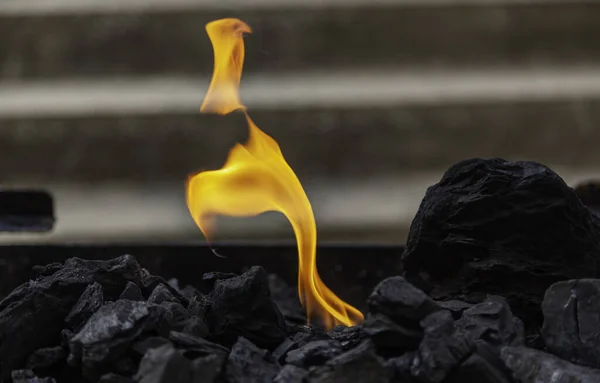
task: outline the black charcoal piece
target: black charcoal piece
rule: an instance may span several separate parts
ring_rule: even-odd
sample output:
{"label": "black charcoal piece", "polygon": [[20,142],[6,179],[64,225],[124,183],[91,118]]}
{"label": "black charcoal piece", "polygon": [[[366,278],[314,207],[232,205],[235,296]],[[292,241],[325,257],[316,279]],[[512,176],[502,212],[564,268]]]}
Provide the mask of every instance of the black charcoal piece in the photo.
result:
{"label": "black charcoal piece", "polygon": [[272,356],[274,360],[280,364],[285,364],[285,358],[289,352],[298,348],[298,342],[291,339],[287,338],[272,352]]}
{"label": "black charcoal piece", "polygon": [[399,353],[415,350],[419,345],[423,337],[423,333],[422,329],[406,328],[394,321],[384,314],[379,313],[375,314],[368,313],[364,325],[364,330],[367,335],[378,348],[388,349],[389,351],[394,350]]}
{"label": "black charcoal piece", "polygon": [[180,291],[183,296],[190,301],[193,299],[197,299],[198,300],[203,298],[203,294],[197,289],[194,287],[190,285],[186,285],[186,287],[185,287]]}
{"label": "black charcoal piece", "polygon": [[324,383],[328,382],[345,383],[368,383],[377,382],[381,383],[390,382],[392,370],[385,363],[383,359],[376,354],[373,344],[367,340],[360,345],[340,355],[321,366],[312,368],[310,371],[308,380],[312,383]]}
{"label": "black charcoal piece", "polygon": [[190,298],[187,308],[189,313],[193,316],[204,317],[207,310],[210,305],[210,299],[205,296],[195,296]]}
{"label": "black charcoal piece", "polygon": [[537,329],[542,321],[540,306],[545,290],[553,283],[561,280],[598,276],[600,272],[600,222],[556,173],[537,162],[513,162],[500,159],[476,159],[460,161],[448,169],[439,182],[428,189],[411,226],[402,259],[407,280],[426,274],[432,296],[455,297],[473,302],[489,293],[506,296],[516,315],[526,321],[525,327]]}
{"label": "black charcoal piece", "polygon": [[297,289],[289,286],[285,281],[275,274],[270,274],[268,277],[271,294],[272,298],[283,315],[287,320],[298,323],[306,323],[306,317],[305,312],[300,303]]}
{"label": "black charcoal piece", "polygon": [[577,365],[558,358],[558,357],[536,350],[524,347],[520,347],[504,346],[501,352],[501,358],[512,372],[515,379],[521,383],[533,383],[544,382],[569,383],[573,382],[580,383],[596,383],[600,382],[600,370]]}
{"label": "black charcoal piece", "polygon": [[224,377],[224,381],[228,383],[235,383],[239,382],[250,383],[256,383],[271,382],[278,373],[279,369],[275,364],[265,359],[267,351],[259,348],[246,338],[240,337],[233,346],[229,355],[226,365]]}
{"label": "black charcoal piece", "polygon": [[62,267],[49,276],[45,276],[21,285],[0,303],[0,378],[7,378],[11,371],[23,365],[27,357],[34,351],[40,348],[52,346],[54,341],[60,336],[64,320],[88,285],[97,282],[102,285],[105,297],[118,296],[123,289],[128,280],[137,281],[141,278],[141,267],[132,256],[127,255],[106,261],[92,261],[73,258],[66,261]]}
{"label": "black charcoal piece", "polygon": [[287,354],[286,363],[305,368],[316,365],[320,365],[333,358],[341,354],[343,351],[341,344],[335,340],[321,340],[307,343],[307,344],[297,349],[291,351]]}
{"label": "black charcoal piece", "polygon": [[205,339],[181,332],[171,331],[169,335],[169,338],[175,346],[186,351],[186,356],[193,355],[193,358],[209,355],[213,355],[222,354],[227,355],[230,351],[225,347],[209,341]]}
{"label": "black charcoal piece", "polygon": [[280,371],[273,381],[273,383],[305,383],[308,376],[308,371],[302,368],[292,365],[285,365]]}
{"label": "black charcoal piece", "polygon": [[157,307],[144,302],[124,300],[119,300],[107,304],[99,309],[70,341],[70,347],[71,353],[68,359],[69,364],[74,367],[80,365],[84,376],[92,380],[109,371],[105,371],[108,364],[116,361],[123,356],[131,344],[142,332],[155,324],[155,319],[158,315],[156,311]]}
{"label": "black charcoal piece", "polygon": [[50,347],[39,349],[34,352],[27,358],[26,367],[29,369],[36,371],[49,369],[56,365],[65,361],[67,354],[63,348],[59,346]]}
{"label": "black charcoal piece", "polygon": [[409,352],[399,356],[390,358],[386,360],[386,365],[389,370],[392,377],[392,382],[403,383],[410,383],[415,381],[411,373],[411,369],[414,360],[416,356],[416,352]]}
{"label": "black charcoal piece", "polygon": [[217,382],[224,367],[228,355],[224,353],[217,353],[201,357],[194,359],[191,364],[192,370],[192,378],[191,383],[210,383]]}
{"label": "black charcoal piece", "polygon": [[139,370],[135,376],[136,381],[140,383],[190,383],[192,376],[191,362],[187,359],[171,345],[167,344],[157,348],[148,350],[140,362]]}
{"label": "black charcoal piece", "polygon": [[149,349],[157,348],[167,344],[171,344],[171,341],[163,337],[157,336],[153,336],[134,342],[131,348],[140,355],[144,355]]}
{"label": "black charcoal piece", "polygon": [[159,305],[162,309],[161,320],[164,325],[164,327],[170,330],[182,330],[186,326],[188,322],[191,318],[186,308],[182,304],[168,301],[164,301]]}
{"label": "black charcoal piece", "polygon": [[132,282],[128,282],[125,287],[125,288],[119,297],[119,299],[123,299],[135,301],[140,301],[144,300],[144,298],[141,290],[139,286],[136,284]]}
{"label": "black charcoal piece", "polygon": [[364,341],[367,337],[362,325],[353,326],[349,327],[342,325],[338,325],[328,332],[327,335],[331,338],[340,342],[341,345],[344,350],[347,350],[357,346]]}
{"label": "black charcoal piece", "polygon": [[476,342],[476,349],[465,361],[448,376],[444,383],[517,383],[512,377],[512,374],[500,357],[499,352],[485,341],[478,340]]}
{"label": "black charcoal piece", "polygon": [[99,283],[95,282],[87,287],[65,319],[65,327],[74,331],[78,331],[87,319],[96,311],[101,307],[104,302],[102,287]]}
{"label": "black charcoal piece", "polygon": [[137,383],[132,379],[128,377],[113,373],[109,373],[104,375],[99,379],[98,383]]}
{"label": "black charcoal piece", "polygon": [[202,275],[202,287],[201,291],[205,293],[210,293],[214,287],[215,282],[219,280],[223,280],[238,277],[238,274],[226,272],[209,272]]}
{"label": "black charcoal piece", "polygon": [[204,320],[204,319],[200,318],[196,316],[192,316],[185,322],[181,331],[188,334],[200,337],[205,337],[209,334],[208,326]]}
{"label": "black charcoal piece", "polygon": [[209,327],[211,335],[227,346],[234,343],[238,337],[242,336],[261,347],[274,349],[285,339],[287,327],[284,318],[271,298],[266,271],[261,267],[254,266],[242,275],[227,279],[220,279],[215,282],[212,294],[211,308],[208,314]]}
{"label": "black charcoal piece", "polygon": [[56,380],[50,377],[41,377],[43,378],[38,377],[30,370],[14,370],[11,374],[12,382],[15,383],[56,383]]}
{"label": "black charcoal piece", "polygon": [[168,287],[167,289],[167,285],[173,288],[173,287],[167,284],[159,283],[152,291],[148,299],[148,303],[159,304],[164,302],[168,302],[181,303],[174,295]]}
{"label": "black charcoal piece", "polygon": [[[167,289],[171,295],[175,298],[177,302],[182,303],[185,307],[189,304],[188,300],[177,290],[174,288],[162,277],[150,274],[146,269],[143,269],[141,279],[139,284],[141,288],[144,295],[150,298],[155,289],[160,285],[162,286],[157,293],[162,292],[163,288]],[[153,297],[152,300],[158,299]]]}
{"label": "black charcoal piece", "polygon": [[424,330],[424,337],[415,356],[411,370],[411,374],[419,381],[425,383],[439,383],[443,381],[451,371],[455,368],[466,358],[470,355],[475,346],[474,342],[466,335],[456,328],[451,315],[449,311],[444,310],[433,313],[424,319],[421,323]]}
{"label": "black charcoal piece", "polygon": [[422,291],[411,284],[401,276],[386,278],[376,286],[368,299],[369,308],[372,313],[382,313],[399,322],[413,322],[418,326],[418,322],[433,312],[440,310],[440,307]]}
{"label": "black charcoal piece", "polygon": [[447,301],[442,301],[436,302],[439,306],[451,312],[454,319],[457,320],[461,318],[464,311],[465,311],[473,306],[473,304],[458,300],[449,300]]}
{"label": "black charcoal piece", "polygon": [[503,298],[497,297],[490,297],[484,302],[478,304],[464,311],[462,317],[457,321],[457,325],[463,329],[473,339],[482,339],[492,344],[517,346],[524,345],[524,331],[523,324],[521,320],[513,316],[510,308],[508,304]]}
{"label": "black charcoal piece", "polygon": [[548,351],[562,358],[578,364],[583,364],[593,367],[600,368],[600,279],[582,279],[560,282],[552,285],[545,294],[542,306],[544,321],[542,329],[542,334]]}

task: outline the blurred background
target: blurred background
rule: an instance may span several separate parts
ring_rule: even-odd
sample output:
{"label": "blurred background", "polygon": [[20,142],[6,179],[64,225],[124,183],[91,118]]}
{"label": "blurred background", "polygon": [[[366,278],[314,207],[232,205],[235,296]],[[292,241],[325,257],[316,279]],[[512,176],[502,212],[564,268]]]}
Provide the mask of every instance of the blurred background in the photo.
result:
{"label": "blurred background", "polygon": [[[555,169],[569,184],[600,175],[600,1],[563,0],[0,0],[0,184],[7,187],[44,187],[54,194],[58,222],[52,235],[2,236],[1,241],[108,241],[113,242],[203,240],[185,206],[184,183],[190,173],[221,167],[232,144],[245,140],[247,129],[241,115],[211,116],[198,113],[212,73],[213,52],[204,28],[207,22],[224,17],[239,17],[255,30],[246,40],[246,62],[241,88],[242,98],[256,124],[277,140],[313,204],[320,241],[404,243],[409,226],[427,187],[438,181],[444,171],[458,160],[474,156],[537,160]],[[257,218],[220,220],[216,239],[293,239],[291,228],[282,215],[271,213]]]}

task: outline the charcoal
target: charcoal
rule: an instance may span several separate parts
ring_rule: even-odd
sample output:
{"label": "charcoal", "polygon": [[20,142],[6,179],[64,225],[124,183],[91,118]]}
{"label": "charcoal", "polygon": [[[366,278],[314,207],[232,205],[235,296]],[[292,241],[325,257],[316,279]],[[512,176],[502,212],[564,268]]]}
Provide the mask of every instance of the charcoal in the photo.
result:
{"label": "charcoal", "polygon": [[489,344],[484,341],[479,340],[475,342],[476,344],[476,349],[467,359],[463,361],[457,369],[448,376],[444,383],[517,383],[512,377],[512,374],[500,357],[499,353]]}
{"label": "charcoal", "polygon": [[562,358],[578,364],[583,364],[600,369],[600,279],[583,279],[560,282],[553,285],[546,292],[542,306],[544,321],[542,329],[542,334],[548,351]]}
{"label": "charcoal", "polygon": [[167,286],[173,287],[169,285],[162,284],[164,283],[158,283],[152,291],[148,299],[148,303],[159,304],[164,302],[168,302],[181,303],[174,295],[169,288],[165,287]]}
{"label": "charcoal", "polygon": [[191,318],[186,308],[182,304],[168,301],[164,301],[159,305],[162,309],[161,322],[170,330],[182,330],[189,322]]}
{"label": "charcoal", "polygon": [[238,277],[238,275],[234,273],[224,272],[209,272],[203,274],[202,279],[202,287],[201,291],[205,293],[209,293],[213,290],[215,282],[219,280],[224,280],[232,278]]}
{"label": "charcoal", "polygon": [[141,383],[190,383],[192,375],[191,363],[171,345],[167,344],[157,348],[148,350],[140,362],[139,370],[135,376],[136,380]]}
{"label": "charcoal", "polygon": [[187,306],[189,302],[179,291],[174,288],[163,278],[155,275],[151,275],[147,270],[143,269],[143,270],[140,282],[140,286],[145,297],[147,295],[149,300],[156,287],[163,285],[158,292],[162,292],[162,288],[167,289],[177,302],[181,303],[185,306]]}
{"label": "charcoal", "polygon": [[292,365],[285,365],[280,371],[273,381],[273,383],[305,383],[308,376],[308,371],[302,368]]}
{"label": "charcoal", "polygon": [[134,301],[140,301],[144,300],[144,298],[141,290],[139,286],[136,284],[132,282],[128,282],[125,287],[125,288],[119,297],[119,299],[129,300]]}
{"label": "charcoal", "polygon": [[504,299],[497,297],[492,297],[483,302],[478,304],[465,311],[462,316],[457,322],[457,325],[470,335],[474,339],[482,339],[492,344],[517,346],[524,345],[524,333],[523,324],[521,320],[513,316],[510,308],[508,304]]}
{"label": "charcoal", "polygon": [[422,291],[411,284],[402,277],[397,276],[387,278],[377,285],[368,299],[369,308],[372,313],[381,313],[386,315],[395,321],[405,323],[413,323],[418,326],[418,322],[433,312],[441,309],[438,305]]}
{"label": "charcoal", "polygon": [[376,354],[374,347],[371,341],[367,340],[358,346],[330,360],[324,365],[312,368],[309,373],[309,381],[312,383],[323,383],[327,382],[346,383],[369,383],[376,382],[381,383],[390,382],[391,376],[391,371],[386,365],[383,359]]}
{"label": "charcoal", "polygon": [[97,310],[79,332],[70,341],[70,348],[71,352],[67,362],[74,367],[81,364],[83,375],[89,379],[95,379],[100,375],[108,371],[104,371],[108,365],[122,357],[134,340],[145,330],[154,325],[157,317],[157,306],[150,305],[145,302],[121,300],[107,304]]}
{"label": "charcoal", "polygon": [[279,370],[277,366],[266,359],[266,355],[267,351],[259,348],[246,338],[240,337],[233,346],[229,355],[225,368],[224,381],[227,383],[241,382],[248,383],[254,383],[271,382],[275,377]]}
{"label": "charcoal", "polygon": [[381,349],[394,350],[400,354],[417,348],[423,337],[423,333],[422,329],[406,328],[390,319],[387,315],[379,313],[374,314],[368,313],[364,325],[364,331],[377,347]]}
{"label": "charcoal", "polygon": [[402,260],[406,279],[426,279],[433,298],[456,298],[475,303],[480,302],[488,293],[506,296],[515,314],[525,320],[526,329],[538,329],[542,321],[540,306],[545,290],[553,283],[562,280],[597,276],[600,272],[600,222],[556,173],[537,162],[513,162],[500,159],[476,159],[460,161],[445,172],[440,182],[429,188],[411,225]]}
{"label": "charcoal", "polygon": [[280,364],[284,364],[288,353],[293,350],[298,349],[298,342],[293,340],[289,338],[286,338],[274,351],[273,349],[272,355],[273,359]]}
{"label": "charcoal", "polygon": [[208,326],[204,320],[196,316],[192,316],[183,324],[183,328],[181,331],[188,334],[200,337],[206,337],[208,334]]}
{"label": "charcoal", "polygon": [[195,296],[190,299],[187,308],[189,313],[193,316],[204,317],[207,310],[210,305],[210,300],[205,296]]}
{"label": "charcoal", "polygon": [[167,344],[171,344],[170,340],[163,337],[157,336],[151,336],[133,343],[131,348],[140,355],[144,355],[147,351],[151,349],[160,347]]}
{"label": "charcoal", "polygon": [[465,311],[473,306],[472,304],[458,300],[449,300],[447,301],[441,301],[436,303],[442,308],[451,312],[454,319],[457,320],[461,318],[464,311]]}
{"label": "charcoal", "polygon": [[520,383],[540,383],[544,382],[561,383],[596,383],[600,382],[600,370],[574,364],[547,353],[541,351],[519,346],[520,347],[506,346],[502,348],[501,355],[502,359],[511,371],[515,379]]}
{"label": "charcoal", "polygon": [[287,327],[284,318],[271,298],[266,271],[261,267],[254,266],[242,275],[227,279],[220,279],[215,282],[213,291],[211,295],[211,306],[208,314],[210,333],[224,345],[232,345],[238,337],[242,336],[258,346],[272,349],[276,347],[285,339]]}
{"label": "charcoal", "polygon": [[215,354],[209,355],[194,359],[191,364],[192,368],[192,378],[191,383],[210,383],[217,382],[222,371],[228,354],[222,353],[217,353]]}
{"label": "charcoal", "polygon": [[64,320],[87,287],[97,281],[102,287],[105,297],[118,296],[129,280],[136,282],[141,278],[141,268],[133,257],[127,255],[106,261],[92,261],[73,258],[66,261],[62,267],[49,276],[44,276],[20,286],[0,302],[0,378],[8,378],[9,372],[23,365],[30,354],[40,348],[51,346],[60,336]]}
{"label": "charcoal", "polygon": [[54,347],[50,347],[39,349],[32,353],[27,359],[26,365],[27,369],[30,369],[37,372],[40,371],[44,371],[50,369],[54,366],[65,361],[67,355],[64,349],[58,345]]}
{"label": "charcoal", "polygon": [[292,333],[292,339],[297,343],[298,347],[301,347],[309,342],[313,341],[322,340],[330,340],[332,339],[321,327],[313,325],[303,325],[299,326],[294,326]]}
{"label": "charcoal", "polygon": [[424,337],[419,347],[418,351],[411,367],[411,372],[413,376],[423,383],[437,383],[442,382],[451,371],[470,355],[475,346],[474,342],[465,334],[456,328],[450,312],[444,310],[436,312],[423,319],[421,323],[424,330]]}
{"label": "charcoal", "polygon": [[226,355],[230,352],[227,348],[204,339],[199,337],[196,337],[192,335],[180,332],[170,331],[169,338],[173,344],[179,348],[186,350],[185,356],[193,355],[194,358],[209,355],[213,355],[222,354]]}
{"label": "charcoal", "polygon": [[299,301],[298,292],[296,288],[292,288],[280,277],[274,274],[270,274],[268,277],[270,291],[273,300],[284,317],[288,320],[293,322],[302,323],[306,323],[306,314]]}
{"label": "charcoal", "polygon": [[102,287],[99,283],[95,282],[87,287],[65,319],[65,327],[74,331],[78,331],[86,320],[96,311],[101,307],[104,301]]}
{"label": "charcoal", "polygon": [[328,332],[327,335],[331,338],[335,340],[339,341],[342,347],[345,351],[357,346],[364,341],[368,337],[361,325],[353,326],[349,327],[342,325],[338,325]]}
{"label": "charcoal", "polygon": [[62,269],[63,265],[61,262],[52,262],[52,263],[45,265],[36,265],[32,267],[32,272],[35,276],[36,279],[42,277],[46,276],[50,276],[61,269]]}
{"label": "charcoal", "polygon": [[98,383],[134,383],[136,382],[132,379],[128,377],[113,373],[109,373],[104,375],[99,379]]}
{"label": "charcoal", "polygon": [[196,300],[202,299],[203,295],[199,290],[194,287],[190,285],[188,285],[185,287],[180,291],[183,296],[187,299],[191,301],[193,299],[198,299]]}
{"label": "charcoal", "polygon": [[415,382],[411,372],[411,368],[415,359],[417,355],[416,352],[409,352],[399,356],[393,357],[388,359],[385,363],[390,372],[392,382],[405,383]]}
{"label": "charcoal", "polygon": [[320,365],[333,358],[341,354],[343,351],[341,344],[335,340],[321,340],[307,343],[307,344],[299,348],[288,353],[286,359],[286,363],[305,368],[316,365]]}
{"label": "charcoal", "polygon": [[55,379],[49,377],[45,377],[41,378],[36,376],[31,370],[14,370],[11,374],[12,382],[15,383],[56,383]]}

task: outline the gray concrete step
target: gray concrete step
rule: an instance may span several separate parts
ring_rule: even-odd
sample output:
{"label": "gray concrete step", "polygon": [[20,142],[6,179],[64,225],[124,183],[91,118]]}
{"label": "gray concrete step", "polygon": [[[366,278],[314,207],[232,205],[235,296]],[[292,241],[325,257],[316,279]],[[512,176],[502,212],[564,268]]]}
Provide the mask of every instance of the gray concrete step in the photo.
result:
{"label": "gray concrete step", "polygon": [[[300,73],[283,76],[246,76],[242,85],[242,96],[255,122],[278,141],[287,160],[304,182],[321,177],[339,179],[396,174],[445,168],[462,158],[475,156],[531,159],[554,165],[585,167],[600,164],[600,128],[600,67],[525,70],[369,72]],[[221,167],[232,144],[245,139],[247,130],[241,115],[220,116],[202,115],[197,111],[207,85],[206,79],[182,79],[61,82],[5,83],[0,86],[0,177],[4,182],[125,181],[159,181],[180,182],[195,171]]]}
{"label": "gray concrete step", "polygon": [[248,1],[236,0],[143,0],[104,1],[46,0],[3,0],[0,5],[0,78],[39,78],[83,76],[170,75],[205,75],[212,70],[212,50],[204,30],[205,22],[223,17],[238,17],[248,22],[256,31],[247,41],[246,73],[318,69],[326,67],[434,67],[492,65],[554,65],[577,62],[588,63],[600,61],[600,2],[587,0],[397,0],[325,0]]}

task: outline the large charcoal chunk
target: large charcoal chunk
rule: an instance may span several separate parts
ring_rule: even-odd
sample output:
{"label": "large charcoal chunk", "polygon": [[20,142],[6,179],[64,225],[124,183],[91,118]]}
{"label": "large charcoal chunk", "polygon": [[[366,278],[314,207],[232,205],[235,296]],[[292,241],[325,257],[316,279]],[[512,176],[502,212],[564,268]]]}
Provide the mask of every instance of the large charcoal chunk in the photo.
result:
{"label": "large charcoal chunk", "polygon": [[366,333],[361,325],[347,327],[343,325],[338,325],[328,332],[327,335],[331,338],[340,342],[341,345],[344,350],[347,350],[357,346],[364,341],[367,337]]}
{"label": "large charcoal chunk", "polygon": [[327,383],[331,382],[342,383],[370,383],[375,382],[382,383],[389,382],[392,376],[391,369],[387,367],[383,359],[375,353],[374,346],[371,341],[365,341],[360,345],[344,353],[329,361],[324,365],[311,369],[308,380],[312,383]]}
{"label": "large charcoal chunk", "polygon": [[217,280],[214,285],[210,312],[208,314],[210,333],[224,344],[231,345],[241,336],[246,338],[260,347],[273,348],[280,344],[285,339],[287,327],[284,318],[271,298],[266,272],[263,268],[254,266],[242,275],[232,278]]}
{"label": "large charcoal chunk", "polygon": [[422,326],[425,334],[423,340],[420,345],[411,367],[411,374],[420,381],[426,383],[437,383],[441,382],[446,378],[450,371],[460,364],[466,357],[470,355],[474,347],[474,343],[470,338],[455,327],[450,311],[438,311],[428,316],[422,322]]}
{"label": "large charcoal chunk", "polygon": [[600,367],[600,280],[594,279],[584,279],[580,280],[573,280],[556,283],[548,289],[545,295],[542,306],[544,321],[542,333],[548,351],[563,358],[579,364],[584,364],[594,367]]}
{"label": "large charcoal chunk", "polygon": [[279,369],[275,364],[266,360],[266,355],[267,351],[259,348],[247,339],[240,337],[233,347],[227,361],[226,366],[224,380],[228,383],[235,383],[239,382],[254,383],[271,382],[277,374]]}
{"label": "large charcoal chunk", "polygon": [[170,344],[166,344],[158,348],[148,350],[140,363],[139,369],[135,377],[136,380],[141,383],[191,383],[192,374],[191,363],[179,352]]}
{"label": "large charcoal chunk", "polygon": [[95,281],[101,285],[105,298],[117,297],[123,289],[128,280],[139,281],[141,277],[141,267],[132,256],[127,255],[110,260],[104,261],[92,261],[73,258],[66,261],[62,267],[53,267],[51,275],[43,275],[36,280],[27,282],[16,289],[0,303],[0,378],[8,378],[11,371],[23,365],[27,356],[37,349],[50,346],[54,340],[60,337],[63,321],[86,288]]}
{"label": "large charcoal chunk", "polygon": [[79,330],[85,321],[97,310],[101,307],[104,301],[102,287],[99,283],[95,282],[88,286],[68,315],[65,319],[65,324],[67,328],[75,331]]}
{"label": "large charcoal chunk", "polygon": [[502,348],[501,357],[511,371],[515,379],[521,383],[539,383],[543,382],[562,383],[595,383],[600,382],[600,370],[573,364],[546,353],[536,350],[524,347],[518,347],[506,346]]}
{"label": "large charcoal chunk", "polygon": [[476,348],[475,352],[462,362],[460,366],[451,373],[443,383],[516,383],[512,376],[512,374],[500,357],[499,353],[490,345],[484,341],[478,340],[476,343]]}
{"label": "large charcoal chunk", "polygon": [[56,383],[56,380],[50,377],[42,378],[37,377],[31,370],[14,370],[11,374],[12,382],[15,383]]}
{"label": "large charcoal chunk", "polygon": [[376,286],[368,299],[369,309],[374,313],[382,313],[399,322],[413,322],[417,323],[431,313],[440,309],[438,305],[421,290],[414,286],[401,276],[386,278]]}
{"label": "large charcoal chunk", "polygon": [[128,282],[125,287],[125,288],[119,297],[119,299],[138,301],[144,300],[144,298],[141,290],[139,286],[136,284],[132,282]]}
{"label": "large charcoal chunk", "polygon": [[337,341],[333,340],[321,340],[307,343],[307,344],[295,350],[291,351],[287,354],[286,363],[301,367],[308,368],[308,367],[322,364],[331,359],[339,355],[343,352],[341,344]]}
{"label": "large charcoal chunk", "polygon": [[297,289],[290,287],[285,281],[275,274],[270,274],[268,277],[270,291],[273,300],[282,314],[287,320],[298,323],[306,323],[306,317],[305,312],[300,303]]}
{"label": "large charcoal chunk", "polygon": [[490,297],[485,301],[474,306],[465,311],[457,324],[460,327],[474,339],[482,339],[492,344],[517,346],[524,345],[524,333],[523,324],[521,320],[513,316],[510,308],[507,302],[503,298],[497,297]]}
{"label": "large charcoal chunk", "polygon": [[412,223],[403,256],[407,280],[428,279],[434,297],[463,297],[471,302],[479,302],[488,293],[507,296],[516,315],[527,320],[526,327],[540,326],[542,318],[539,307],[546,288],[558,280],[597,276],[600,272],[600,222],[556,173],[541,164],[533,162],[513,162],[500,159],[470,159],[455,164],[445,173],[439,183],[429,188]]}
{"label": "large charcoal chunk", "polygon": [[71,353],[68,361],[71,366],[82,365],[82,373],[90,379],[94,379],[101,375],[108,364],[119,359],[126,351],[132,342],[145,330],[154,324],[154,320],[158,315],[156,311],[157,306],[150,305],[145,302],[121,300],[107,304],[96,311],[79,332],[69,341]]}
{"label": "large charcoal chunk", "polygon": [[285,365],[280,371],[273,381],[273,383],[305,383],[308,376],[308,371],[302,368],[292,365]]}
{"label": "large charcoal chunk", "polygon": [[[160,304],[164,302],[169,302],[180,303],[180,302],[166,285],[160,282],[152,291],[148,299],[148,303]],[[172,289],[173,287],[169,285]]]}
{"label": "large charcoal chunk", "polygon": [[169,338],[173,344],[179,348],[184,350],[184,355],[190,359],[210,355],[221,355],[225,356],[230,352],[227,348],[199,337],[196,337],[192,335],[180,332],[170,331]]}
{"label": "large charcoal chunk", "polygon": [[395,322],[387,316],[380,313],[374,314],[368,313],[364,325],[364,331],[378,348],[394,349],[397,353],[401,353],[416,349],[420,343],[423,336],[423,329],[407,328]]}

